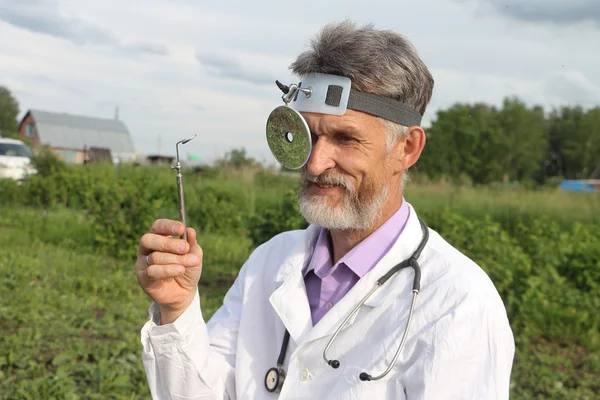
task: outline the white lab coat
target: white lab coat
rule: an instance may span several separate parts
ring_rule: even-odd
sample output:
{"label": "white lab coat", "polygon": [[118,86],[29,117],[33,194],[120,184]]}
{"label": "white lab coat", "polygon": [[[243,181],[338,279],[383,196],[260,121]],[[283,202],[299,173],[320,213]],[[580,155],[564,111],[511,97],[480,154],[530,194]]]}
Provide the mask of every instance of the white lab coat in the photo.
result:
{"label": "white lab coat", "polygon": [[[492,282],[479,266],[451,246],[433,230],[419,260],[422,272],[421,285],[407,342],[391,373],[379,381],[362,382],[358,377],[362,370],[376,376],[385,370],[394,356],[405,326],[412,296],[413,270],[409,268],[400,271],[375,292],[337,338],[327,355],[340,361],[340,369],[334,369],[325,363],[322,353],[331,335],[348,314],[389,268],[410,257],[422,238],[422,231],[412,205],[407,225],[388,254],[337,304],[313,327],[302,271],[307,265],[319,231],[315,227],[282,233],[257,248],[242,267],[238,277],[224,298],[224,303],[207,324],[203,320],[198,293],[188,309],[172,324],[157,326],[159,319],[156,304],[150,307],[150,320],[142,327],[143,362],[153,399],[330,399],[489,400],[508,399],[514,348],[514,341],[503,303]],[[263,383],[267,370],[276,365],[286,326],[291,335],[284,366],[288,376],[280,394],[268,393]]]}

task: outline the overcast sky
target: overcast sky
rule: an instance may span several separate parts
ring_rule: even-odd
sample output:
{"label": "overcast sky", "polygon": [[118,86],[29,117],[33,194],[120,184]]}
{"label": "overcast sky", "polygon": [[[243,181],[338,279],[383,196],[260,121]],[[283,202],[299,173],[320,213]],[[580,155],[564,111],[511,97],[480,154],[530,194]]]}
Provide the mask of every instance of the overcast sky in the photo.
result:
{"label": "overcast sky", "polygon": [[588,107],[600,104],[600,0],[423,0],[419,1],[377,0],[362,1],[338,0],[293,2],[254,0],[238,0],[205,2],[190,0],[146,0],[142,1],[100,0],[0,0],[0,85],[8,86],[19,102],[22,116],[29,108],[111,118],[118,104],[122,118],[131,132],[136,150],[143,153],[174,153],[174,142],[197,133],[197,138],[185,146],[185,150],[199,155],[208,163],[230,149],[242,146],[261,161],[273,162],[265,141],[264,125],[269,112],[281,103],[281,93],[274,83],[275,78],[290,83],[294,78],[287,68],[298,53],[306,49],[308,40],[326,23],[349,18],[361,23],[372,22],[377,27],[396,30],[411,39],[436,80],[433,97],[425,117],[425,125],[435,118],[436,110],[449,107],[456,102],[484,102],[499,104],[505,96],[517,96],[530,104],[540,104],[550,107],[566,104],[577,104]]}

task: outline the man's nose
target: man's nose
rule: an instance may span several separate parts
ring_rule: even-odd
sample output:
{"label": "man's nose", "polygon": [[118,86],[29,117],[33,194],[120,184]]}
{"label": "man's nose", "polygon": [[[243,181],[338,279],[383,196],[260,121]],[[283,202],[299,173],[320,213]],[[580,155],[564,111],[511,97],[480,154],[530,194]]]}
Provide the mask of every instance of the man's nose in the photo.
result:
{"label": "man's nose", "polygon": [[307,172],[314,176],[318,176],[326,171],[335,167],[335,162],[333,158],[335,151],[334,146],[327,142],[326,138],[321,137],[317,137],[313,146],[311,155],[307,165]]}

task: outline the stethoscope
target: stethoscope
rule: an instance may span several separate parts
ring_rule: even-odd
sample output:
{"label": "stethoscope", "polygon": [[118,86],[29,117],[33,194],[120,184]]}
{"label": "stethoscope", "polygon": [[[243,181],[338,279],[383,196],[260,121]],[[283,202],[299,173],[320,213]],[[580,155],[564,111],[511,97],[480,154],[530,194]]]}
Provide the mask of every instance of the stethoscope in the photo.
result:
{"label": "stethoscope", "polygon": [[[392,268],[384,275],[376,281],[375,285],[359,304],[352,311],[333,334],[329,342],[323,352],[323,357],[326,363],[335,369],[340,368],[340,361],[333,359],[328,359],[327,352],[335,339],[343,328],[358,311],[361,307],[377,289],[381,287],[385,282],[397,272],[407,267],[412,267],[415,273],[413,282],[412,297],[411,305],[408,318],[402,339],[392,361],[385,371],[378,376],[373,376],[365,372],[360,373],[359,378],[363,381],[372,381],[381,379],[387,375],[391,371],[405,344],[410,326],[414,309],[415,300],[420,289],[420,282],[421,272],[418,259],[429,238],[429,233],[427,225],[420,219],[419,220],[423,233],[423,237],[418,247],[411,257],[398,264]],[[283,366],[290,337],[290,333],[286,330],[280,352],[277,362],[277,366],[268,370],[265,377],[265,386],[267,391],[272,392],[280,392],[286,377],[286,373]]]}

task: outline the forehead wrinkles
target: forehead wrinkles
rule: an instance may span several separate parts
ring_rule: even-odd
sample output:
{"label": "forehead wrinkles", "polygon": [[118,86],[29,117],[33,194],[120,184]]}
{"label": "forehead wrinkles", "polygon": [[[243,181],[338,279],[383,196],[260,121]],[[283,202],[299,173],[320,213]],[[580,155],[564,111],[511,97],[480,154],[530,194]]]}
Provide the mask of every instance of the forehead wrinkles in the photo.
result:
{"label": "forehead wrinkles", "polygon": [[352,116],[342,116],[344,117],[309,113],[304,115],[306,121],[312,133],[318,136],[325,135],[330,135],[335,133],[347,131],[347,132],[360,133],[361,129],[357,121],[353,121]]}

